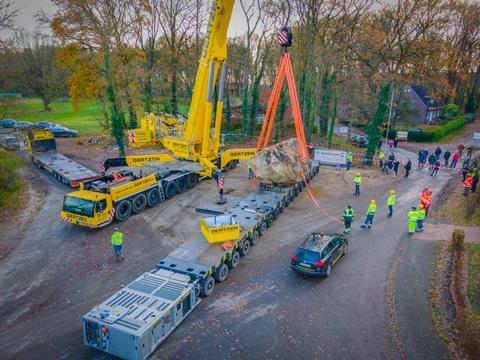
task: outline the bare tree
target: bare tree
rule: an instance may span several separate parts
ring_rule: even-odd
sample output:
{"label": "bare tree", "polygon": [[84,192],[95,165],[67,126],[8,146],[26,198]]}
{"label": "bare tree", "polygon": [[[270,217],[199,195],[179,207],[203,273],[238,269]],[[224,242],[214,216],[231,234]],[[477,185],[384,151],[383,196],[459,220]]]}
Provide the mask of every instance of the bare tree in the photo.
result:
{"label": "bare tree", "polygon": [[[19,12],[18,9],[14,9],[11,0],[0,0],[0,31],[11,30],[17,30],[17,28],[14,24],[14,21]],[[7,46],[8,42],[5,38],[0,38],[0,47]]]}
{"label": "bare tree", "polygon": [[170,74],[170,106],[169,111],[175,114],[178,110],[177,94],[179,63],[184,55],[189,43],[193,38],[196,25],[196,7],[192,6],[191,1],[187,0],[159,0],[157,8],[159,19],[159,23],[163,33],[162,41],[164,42],[164,58]]}
{"label": "bare tree", "polygon": [[19,82],[24,89],[37,96],[42,100],[45,111],[51,111],[50,103],[59,98],[66,95],[66,73],[55,65],[55,56],[57,47],[50,37],[39,32],[35,32],[32,34],[25,32],[17,33],[16,43],[19,49],[16,58],[16,63],[15,67]]}

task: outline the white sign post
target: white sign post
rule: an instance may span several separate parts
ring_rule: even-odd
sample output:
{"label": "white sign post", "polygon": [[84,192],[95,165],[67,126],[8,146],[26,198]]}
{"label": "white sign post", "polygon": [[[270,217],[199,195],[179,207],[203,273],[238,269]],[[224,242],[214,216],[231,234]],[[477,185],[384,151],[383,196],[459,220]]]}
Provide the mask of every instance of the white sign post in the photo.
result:
{"label": "white sign post", "polygon": [[334,150],[320,149],[316,148],[314,154],[314,160],[319,161],[320,164],[328,165],[332,165],[336,166],[341,165],[346,166],[346,158],[347,152],[345,151]]}

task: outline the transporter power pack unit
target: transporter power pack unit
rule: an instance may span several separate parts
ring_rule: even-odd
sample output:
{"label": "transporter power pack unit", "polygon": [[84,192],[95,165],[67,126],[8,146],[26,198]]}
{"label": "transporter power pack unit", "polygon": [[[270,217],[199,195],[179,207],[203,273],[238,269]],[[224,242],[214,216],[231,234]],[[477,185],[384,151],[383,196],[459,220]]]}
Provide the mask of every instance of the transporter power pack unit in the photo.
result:
{"label": "transporter power pack unit", "polygon": [[145,273],[134,281],[83,316],[82,321],[84,344],[125,359],[146,359],[161,343],[197,305],[201,300],[195,296],[195,286],[190,277],[166,270],[161,269],[150,273]]}

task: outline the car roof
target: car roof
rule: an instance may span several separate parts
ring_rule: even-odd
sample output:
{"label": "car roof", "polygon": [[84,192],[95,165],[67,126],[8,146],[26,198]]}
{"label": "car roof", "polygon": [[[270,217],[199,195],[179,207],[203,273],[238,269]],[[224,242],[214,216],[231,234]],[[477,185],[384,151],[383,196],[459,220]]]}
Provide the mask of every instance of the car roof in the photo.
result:
{"label": "car roof", "polygon": [[300,247],[303,249],[317,252],[321,252],[322,250],[335,236],[327,235],[323,235],[323,236],[318,233],[313,233],[307,236],[307,237],[302,243]]}

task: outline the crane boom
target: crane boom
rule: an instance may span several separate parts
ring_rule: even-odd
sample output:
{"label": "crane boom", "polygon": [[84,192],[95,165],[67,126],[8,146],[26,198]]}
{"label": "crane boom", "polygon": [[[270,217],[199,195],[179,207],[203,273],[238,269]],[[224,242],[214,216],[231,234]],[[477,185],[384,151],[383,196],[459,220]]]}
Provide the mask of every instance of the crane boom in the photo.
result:
{"label": "crane boom", "polygon": [[[227,165],[230,161],[249,158],[255,155],[257,149],[233,149],[224,151],[219,155],[221,125],[223,109],[223,101],[227,54],[227,35],[235,0],[213,0],[212,2],[206,35],[203,44],[188,116],[184,122],[171,115],[159,115],[149,114],[141,119],[141,128],[129,131],[129,146],[138,147],[161,144],[179,158],[199,162],[205,170],[200,175],[211,176],[213,172]],[[218,96],[215,113],[213,115],[214,89],[218,84]]]}

